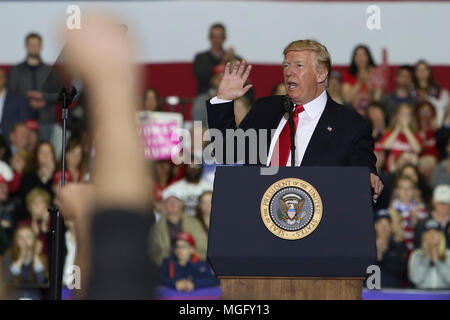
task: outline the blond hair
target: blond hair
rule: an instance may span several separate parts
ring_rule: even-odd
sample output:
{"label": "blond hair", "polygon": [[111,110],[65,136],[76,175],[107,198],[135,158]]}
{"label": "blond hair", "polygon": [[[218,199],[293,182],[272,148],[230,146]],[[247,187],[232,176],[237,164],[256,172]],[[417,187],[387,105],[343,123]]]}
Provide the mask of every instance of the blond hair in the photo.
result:
{"label": "blond hair", "polygon": [[325,68],[327,71],[327,77],[325,83],[326,87],[328,87],[328,81],[331,74],[331,57],[326,47],[320,43],[316,41],[312,40],[296,40],[287,45],[283,52],[285,58],[287,53],[291,51],[300,51],[307,50],[312,51],[316,53],[316,68]]}
{"label": "blond hair", "polygon": [[43,199],[47,206],[50,206],[51,198],[50,194],[45,190],[40,188],[34,188],[27,194],[25,199],[27,208],[30,208],[31,202],[35,200],[36,198],[40,197]]}
{"label": "blond hair", "polygon": [[[446,241],[444,233],[442,231],[438,234],[440,234],[440,239],[438,247],[438,259],[442,261],[445,261],[446,259]],[[429,229],[427,231],[423,232],[422,237],[422,247],[424,243],[426,240],[427,242],[427,237]]]}

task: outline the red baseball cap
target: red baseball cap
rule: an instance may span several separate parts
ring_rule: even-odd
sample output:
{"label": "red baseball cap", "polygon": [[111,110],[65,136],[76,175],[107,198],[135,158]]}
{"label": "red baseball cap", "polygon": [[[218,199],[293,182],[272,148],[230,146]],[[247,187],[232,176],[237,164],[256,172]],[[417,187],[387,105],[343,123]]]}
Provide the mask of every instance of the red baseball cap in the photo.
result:
{"label": "red baseball cap", "polygon": [[183,231],[182,231],[175,237],[177,241],[178,240],[182,240],[188,242],[191,246],[195,248],[195,241],[193,237],[190,233]]}
{"label": "red baseball cap", "polygon": [[32,119],[28,119],[24,121],[24,123],[27,127],[30,130],[35,131],[39,131],[39,123],[36,121]]}
{"label": "red baseball cap", "polygon": [[213,76],[214,76],[220,73],[224,73],[225,71],[225,65],[223,64],[218,64],[220,65],[216,65],[213,69]]}

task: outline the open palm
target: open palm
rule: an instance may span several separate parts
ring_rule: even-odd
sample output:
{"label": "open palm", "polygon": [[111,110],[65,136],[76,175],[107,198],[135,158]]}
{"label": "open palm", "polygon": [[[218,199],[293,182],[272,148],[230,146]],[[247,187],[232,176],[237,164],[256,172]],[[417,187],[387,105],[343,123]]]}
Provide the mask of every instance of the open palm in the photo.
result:
{"label": "open palm", "polygon": [[243,96],[252,86],[251,84],[245,85],[250,73],[251,69],[251,65],[247,65],[246,61],[244,60],[241,62],[236,62],[232,70],[230,62],[226,63],[224,75],[218,89],[217,98],[225,100],[233,100]]}

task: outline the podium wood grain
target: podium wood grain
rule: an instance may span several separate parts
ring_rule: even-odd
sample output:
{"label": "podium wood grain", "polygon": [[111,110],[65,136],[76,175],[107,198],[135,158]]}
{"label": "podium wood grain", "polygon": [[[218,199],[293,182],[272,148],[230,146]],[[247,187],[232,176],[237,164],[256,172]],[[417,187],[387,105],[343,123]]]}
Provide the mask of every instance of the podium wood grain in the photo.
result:
{"label": "podium wood grain", "polygon": [[222,294],[221,299],[226,300],[361,300],[363,282],[364,278],[295,278],[269,277],[265,278],[251,277],[220,277]]}

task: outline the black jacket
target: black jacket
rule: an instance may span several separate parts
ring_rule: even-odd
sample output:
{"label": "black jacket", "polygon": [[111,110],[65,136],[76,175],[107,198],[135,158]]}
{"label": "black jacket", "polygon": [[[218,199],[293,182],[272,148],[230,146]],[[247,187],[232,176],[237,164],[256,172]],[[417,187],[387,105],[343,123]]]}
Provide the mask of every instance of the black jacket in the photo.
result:
{"label": "black jacket", "polygon": [[[308,145],[300,166],[357,166],[368,167],[370,171],[376,174],[376,158],[373,151],[374,144],[370,122],[356,112],[337,103],[328,96],[326,105]],[[239,127],[245,131],[249,129],[261,129],[276,130],[285,112],[283,105],[283,96],[271,96],[257,100],[251,110],[243,120]],[[208,120],[209,128],[219,129],[223,133],[228,129],[236,129],[234,115],[233,102],[212,105],[207,100]],[[259,137],[257,143],[258,155],[263,147],[264,149],[265,159],[258,159],[258,165],[266,165],[271,139],[271,134],[266,137]],[[254,164],[248,153],[250,142],[246,142],[246,159],[239,158],[236,160],[243,160],[245,164]],[[230,138],[225,140],[227,145],[231,142]]]}

